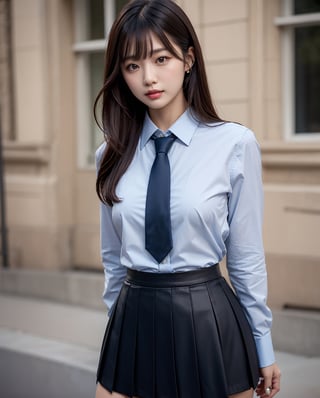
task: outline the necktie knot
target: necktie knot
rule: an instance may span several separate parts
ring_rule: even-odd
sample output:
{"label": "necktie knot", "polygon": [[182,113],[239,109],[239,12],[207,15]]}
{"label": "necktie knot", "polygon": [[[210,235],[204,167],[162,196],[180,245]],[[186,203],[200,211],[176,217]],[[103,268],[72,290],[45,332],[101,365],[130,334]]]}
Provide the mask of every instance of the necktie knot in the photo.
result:
{"label": "necktie knot", "polygon": [[164,137],[160,137],[155,139],[155,146],[156,152],[157,154],[162,153],[163,153],[167,154],[169,151],[173,143],[176,138],[177,137],[172,134],[168,135],[170,136]]}

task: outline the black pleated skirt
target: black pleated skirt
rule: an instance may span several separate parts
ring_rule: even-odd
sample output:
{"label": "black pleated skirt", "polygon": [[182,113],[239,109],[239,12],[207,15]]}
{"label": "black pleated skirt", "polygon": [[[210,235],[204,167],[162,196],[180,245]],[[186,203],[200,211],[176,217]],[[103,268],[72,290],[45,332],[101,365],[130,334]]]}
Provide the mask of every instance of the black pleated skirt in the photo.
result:
{"label": "black pleated skirt", "polygon": [[127,278],[123,285],[113,312],[108,322],[102,345],[96,380],[105,388],[131,397],[148,398],[225,398],[230,395],[256,387],[259,379],[259,371],[255,344],[250,327],[237,298],[220,273],[219,266],[181,273],[153,273],[128,270]]}

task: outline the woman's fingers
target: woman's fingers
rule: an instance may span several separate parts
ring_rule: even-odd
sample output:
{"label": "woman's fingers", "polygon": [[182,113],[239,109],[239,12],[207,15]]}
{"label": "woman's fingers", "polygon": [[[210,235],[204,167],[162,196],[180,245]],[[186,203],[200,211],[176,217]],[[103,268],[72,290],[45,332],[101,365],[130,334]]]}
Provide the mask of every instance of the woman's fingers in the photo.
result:
{"label": "woman's fingers", "polygon": [[279,368],[276,363],[272,365],[261,369],[260,370],[262,378],[256,390],[257,395],[262,398],[271,398],[275,396],[280,390],[280,379],[281,373]]}

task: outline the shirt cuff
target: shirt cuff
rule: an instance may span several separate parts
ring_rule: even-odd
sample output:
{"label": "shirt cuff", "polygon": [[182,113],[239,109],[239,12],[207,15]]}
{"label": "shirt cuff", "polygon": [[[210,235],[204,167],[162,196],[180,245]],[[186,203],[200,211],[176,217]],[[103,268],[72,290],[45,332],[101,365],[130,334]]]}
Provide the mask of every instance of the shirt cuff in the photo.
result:
{"label": "shirt cuff", "polygon": [[269,331],[269,333],[261,337],[259,337],[255,338],[256,348],[257,348],[257,352],[259,363],[259,367],[261,368],[266,367],[271,365],[275,362],[275,358],[273,346],[272,341],[271,334]]}

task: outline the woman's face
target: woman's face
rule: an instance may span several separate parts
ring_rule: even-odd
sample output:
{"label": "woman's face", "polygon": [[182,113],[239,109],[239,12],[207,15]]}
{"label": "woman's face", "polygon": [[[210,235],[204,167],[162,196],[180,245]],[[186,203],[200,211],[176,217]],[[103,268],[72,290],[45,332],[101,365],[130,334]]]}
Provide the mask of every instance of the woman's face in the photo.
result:
{"label": "woman's face", "polygon": [[132,55],[130,54],[125,59],[121,66],[121,70],[124,80],[135,97],[147,106],[151,116],[164,111],[168,112],[173,118],[181,115],[186,108],[186,102],[183,92],[183,83],[185,76],[185,72],[190,69],[193,61],[193,51],[190,47],[186,62],[183,61],[183,55],[181,50],[173,43],[172,44],[179,55],[182,55],[180,60],[167,50],[157,36],[151,33],[150,38],[150,49],[145,59],[134,59],[134,49],[132,49]]}

